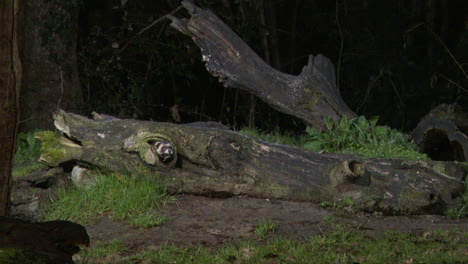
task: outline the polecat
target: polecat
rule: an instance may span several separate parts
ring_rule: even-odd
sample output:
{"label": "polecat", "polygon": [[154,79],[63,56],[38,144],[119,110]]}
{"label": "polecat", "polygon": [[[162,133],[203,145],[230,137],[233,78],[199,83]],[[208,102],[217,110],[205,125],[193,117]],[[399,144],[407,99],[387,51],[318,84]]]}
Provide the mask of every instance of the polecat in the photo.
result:
{"label": "polecat", "polygon": [[174,147],[170,141],[159,139],[161,140],[156,140],[152,145],[152,150],[156,153],[159,158],[160,161],[164,163],[171,161],[174,157],[175,151],[174,152]]}

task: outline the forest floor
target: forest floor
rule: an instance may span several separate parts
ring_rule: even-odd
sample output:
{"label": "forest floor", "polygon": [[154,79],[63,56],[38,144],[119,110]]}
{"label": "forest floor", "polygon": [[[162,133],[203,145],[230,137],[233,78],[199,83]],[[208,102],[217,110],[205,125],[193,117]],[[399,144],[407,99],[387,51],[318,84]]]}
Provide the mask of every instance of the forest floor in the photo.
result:
{"label": "forest floor", "polygon": [[114,239],[121,240],[130,253],[146,249],[156,249],[162,246],[170,244],[185,246],[192,245],[215,246],[255,237],[254,231],[256,226],[263,221],[272,220],[278,224],[275,235],[286,238],[293,238],[300,241],[312,236],[326,233],[337,224],[342,224],[351,229],[373,237],[392,230],[412,233],[421,235],[428,231],[441,230],[459,232],[468,232],[468,219],[453,220],[441,215],[399,216],[382,216],[351,212],[343,209],[325,209],[316,204],[246,197],[211,198],[189,195],[176,196],[176,200],[157,210],[169,219],[155,228],[147,229],[136,228],[124,223],[124,220],[115,220],[108,217],[103,217],[86,227],[92,241],[91,246],[97,241],[110,241]]}

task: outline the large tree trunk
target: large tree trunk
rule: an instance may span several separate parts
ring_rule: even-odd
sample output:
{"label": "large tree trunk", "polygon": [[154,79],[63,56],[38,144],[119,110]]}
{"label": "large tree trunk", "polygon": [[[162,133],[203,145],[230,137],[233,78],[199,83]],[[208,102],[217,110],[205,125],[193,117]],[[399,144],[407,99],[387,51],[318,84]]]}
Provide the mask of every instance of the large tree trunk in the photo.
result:
{"label": "large tree trunk", "polygon": [[322,55],[310,56],[308,64],[303,69],[299,76],[285,74],[273,68],[262,60],[250,47],[214,14],[209,10],[199,8],[189,1],[185,0],[181,3],[188,11],[191,17],[187,19],[179,19],[171,15],[166,16],[172,20],[171,26],[191,37],[200,48],[207,70],[223,82],[225,86],[239,88],[251,92],[281,112],[294,116],[302,120],[307,124],[316,128],[321,129],[325,128],[323,118],[327,116],[337,120],[344,116],[351,118],[357,116],[343,101],[336,85],[334,65],[329,59]]}
{"label": "large tree trunk", "polygon": [[9,209],[11,182],[11,170],[15,148],[18,120],[18,96],[21,83],[21,64],[19,59],[17,37],[17,21],[19,5],[20,0],[4,0],[0,2],[0,85],[0,216],[8,215]]}
{"label": "large tree trunk", "polygon": [[24,80],[20,98],[21,111],[20,116],[20,131],[29,131],[35,129],[52,129],[53,125],[51,117],[53,112],[59,108],[77,112],[82,103],[82,94],[77,70],[76,43],[78,28],[78,16],[79,8],[77,0],[65,1],[56,1],[39,0],[26,2],[21,9],[20,37],[21,49],[21,56],[24,66]]}
{"label": "large tree trunk", "polygon": [[[364,160],[348,155],[319,154],[308,150],[263,142],[240,133],[204,123],[180,125],[136,120],[123,120],[112,117],[94,114],[94,120],[74,114],[59,111],[54,116],[56,128],[65,135],[61,137],[51,132],[39,136],[43,143],[43,150],[41,160],[51,166],[60,166],[72,161],[88,167],[95,167],[135,176],[144,175],[159,175],[166,180],[170,191],[192,193],[213,196],[247,195],[259,197],[318,202],[323,201],[332,201],[348,198],[354,201],[356,208],[372,211],[376,210],[394,214],[441,213],[457,201],[456,197],[465,189],[461,179],[466,174],[467,169],[458,164],[439,162],[391,160]],[[158,140],[170,141],[176,152],[172,159],[159,159],[153,147]]]}

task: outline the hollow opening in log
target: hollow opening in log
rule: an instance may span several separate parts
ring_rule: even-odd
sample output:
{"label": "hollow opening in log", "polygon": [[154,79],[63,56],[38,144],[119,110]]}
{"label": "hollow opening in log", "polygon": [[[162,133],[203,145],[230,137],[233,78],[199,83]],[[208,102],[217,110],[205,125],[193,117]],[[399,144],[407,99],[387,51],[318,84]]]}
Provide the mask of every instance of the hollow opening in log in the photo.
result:
{"label": "hollow opening in log", "polygon": [[455,141],[450,141],[448,137],[446,132],[438,129],[432,129],[427,132],[423,148],[423,152],[427,154],[431,159],[441,161],[466,161],[463,153],[463,149],[460,143]]}
{"label": "hollow opening in log", "polygon": [[63,168],[63,172],[68,173],[70,173],[75,166],[78,165],[76,161],[74,160],[70,160],[72,161],[67,161],[59,164],[59,166]]}

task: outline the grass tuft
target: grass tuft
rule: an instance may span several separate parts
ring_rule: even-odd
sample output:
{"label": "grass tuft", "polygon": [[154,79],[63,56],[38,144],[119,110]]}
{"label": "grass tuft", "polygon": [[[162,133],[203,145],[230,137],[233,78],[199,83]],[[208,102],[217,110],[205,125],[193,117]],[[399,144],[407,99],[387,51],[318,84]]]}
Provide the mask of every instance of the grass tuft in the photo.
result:
{"label": "grass tuft", "polygon": [[267,220],[264,220],[256,226],[254,232],[259,239],[263,239],[264,238],[268,235],[272,234],[279,228],[278,223],[270,219],[265,219]]}
{"label": "grass tuft", "polygon": [[166,216],[162,215],[152,212],[147,212],[142,214],[141,214],[134,217],[128,220],[127,223],[134,226],[144,228],[149,228],[156,227],[169,219]]}
{"label": "grass tuft", "polygon": [[396,158],[412,160],[421,160],[428,159],[427,155],[419,153],[415,150],[415,146],[409,141],[407,136],[394,129],[389,129],[385,127],[377,125],[377,118],[372,118],[368,120],[363,116],[352,119],[343,118],[339,121],[335,121],[330,118],[325,118],[326,130],[321,131],[308,127],[306,131],[309,136],[308,142],[304,144],[304,147],[318,152],[322,151],[331,152],[352,153],[367,158]]}
{"label": "grass tuft", "polygon": [[153,177],[149,177],[133,178],[125,176],[117,176],[114,174],[103,174],[95,171],[94,179],[96,180],[96,185],[89,189],[83,188],[72,187],[66,190],[60,188],[57,200],[52,200],[49,208],[44,215],[46,220],[54,220],[58,219],[71,221],[86,225],[91,221],[102,215],[107,214],[116,219],[123,219],[135,217],[142,217],[156,207],[165,203],[170,199],[166,194],[165,185]]}
{"label": "grass tuft", "polygon": [[342,118],[340,121],[335,121],[329,118],[325,119],[326,131],[320,131],[310,127],[306,129],[306,135],[294,135],[291,133],[283,133],[276,131],[269,133],[265,133],[256,129],[248,128],[244,128],[239,131],[243,133],[267,142],[306,148],[318,152],[324,151],[331,153],[345,153],[354,154],[366,158],[397,158],[411,160],[428,160],[427,155],[417,152],[414,145],[409,141],[407,136],[394,129],[389,129],[385,127],[377,125],[377,118],[372,118],[368,120],[363,116],[353,119]]}

